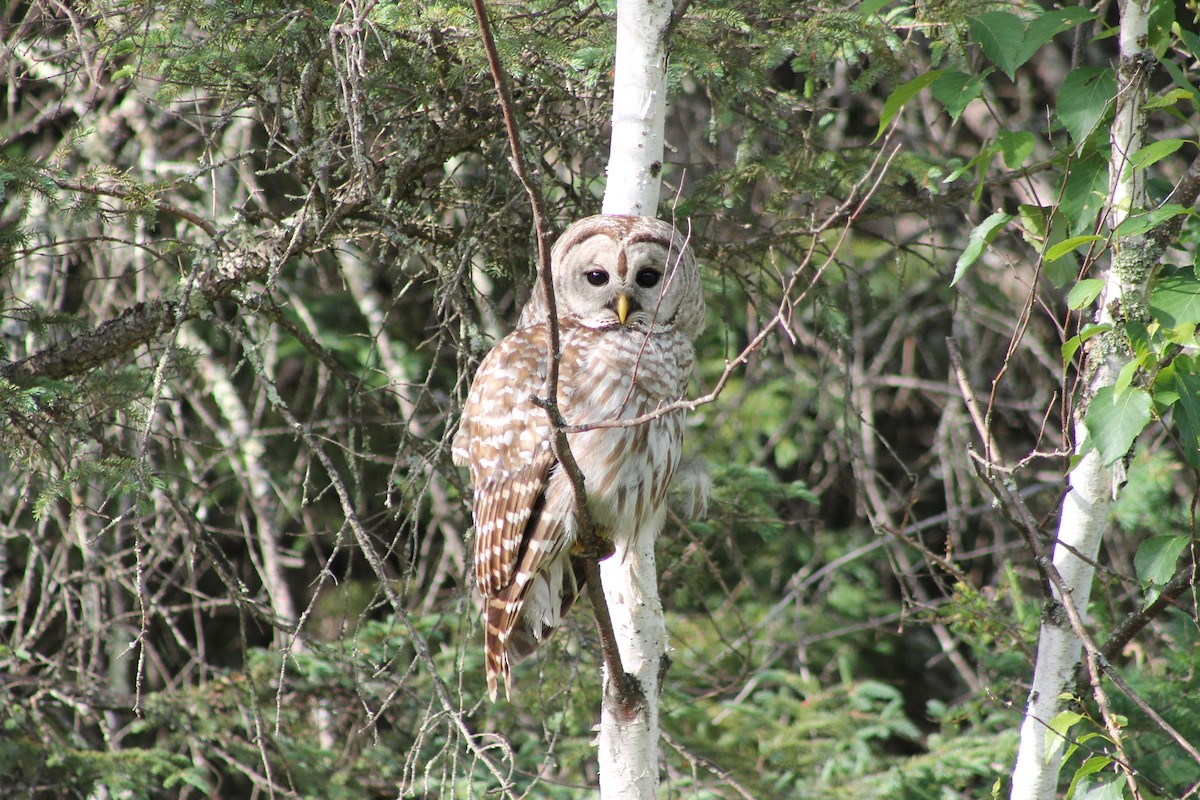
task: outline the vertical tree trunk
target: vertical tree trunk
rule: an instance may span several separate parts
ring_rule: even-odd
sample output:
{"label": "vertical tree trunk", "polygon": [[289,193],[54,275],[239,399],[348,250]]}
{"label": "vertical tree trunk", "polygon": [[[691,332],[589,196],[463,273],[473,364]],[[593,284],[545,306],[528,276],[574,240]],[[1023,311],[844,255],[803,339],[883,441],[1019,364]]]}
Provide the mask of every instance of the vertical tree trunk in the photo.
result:
{"label": "vertical tree trunk", "polygon": [[[667,635],[658,593],[654,546],[661,519],[637,534],[628,550],[619,547],[615,554],[600,564],[602,581],[624,669],[639,681],[646,701],[640,710],[630,719],[617,704],[611,676],[606,674],[599,743],[600,794],[604,800],[653,800],[658,790],[658,704],[661,674],[666,664]],[[656,216],[661,180],[666,84],[666,38],[673,8],[670,0],[618,0],[612,139],[602,211],[606,214]]]}
{"label": "vertical tree trunk", "polygon": [[602,209],[603,214],[656,216],[661,183],[666,87],[666,38],[673,8],[671,0],[618,0],[614,85],[612,137]]}
{"label": "vertical tree trunk", "polygon": [[[1020,735],[1018,756],[1012,779],[1011,800],[1046,800],[1054,797],[1061,764],[1062,748],[1049,749],[1057,735],[1046,727],[1061,709],[1059,694],[1071,690],[1082,646],[1064,611],[1063,604],[1071,602],[1085,621],[1096,559],[1107,522],[1107,511],[1123,480],[1123,466],[1107,467],[1097,450],[1091,449],[1071,471],[1052,557],[1053,566],[1061,576],[1066,598],[1055,589],[1042,618],[1034,676]],[[1141,147],[1144,63],[1141,58],[1146,39],[1150,0],[1123,0],[1120,4],[1120,55],[1115,117],[1111,129],[1110,197],[1108,223],[1113,230],[1145,204],[1142,172],[1127,168],[1129,156]],[[1105,286],[1097,301],[1096,321],[1120,327],[1142,308],[1150,271],[1144,262],[1143,236],[1118,238],[1114,236],[1110,266],[1104,276]],[[1129,357],[1115,336],[1099,338],[1087,352],[1084,365],[1084,388],[1075,423],[1076,454],[1082,453],[1086,432],[1083,421],[1087,405],[1100,389],[1112,386]]]}

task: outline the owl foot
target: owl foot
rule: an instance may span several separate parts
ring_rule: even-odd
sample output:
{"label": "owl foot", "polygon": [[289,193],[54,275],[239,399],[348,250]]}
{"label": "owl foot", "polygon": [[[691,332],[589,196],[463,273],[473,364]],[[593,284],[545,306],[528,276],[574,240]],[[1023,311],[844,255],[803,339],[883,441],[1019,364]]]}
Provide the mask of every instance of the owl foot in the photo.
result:
{"label": "owl foot", "polygon": [[593,537],[587,537],[593,541],[577,541],[571,548],[571,556],[581,558],[593,559],[599,561],[604,560],[614,554],[615,546],[612,533],[602,529],[595,529]]}

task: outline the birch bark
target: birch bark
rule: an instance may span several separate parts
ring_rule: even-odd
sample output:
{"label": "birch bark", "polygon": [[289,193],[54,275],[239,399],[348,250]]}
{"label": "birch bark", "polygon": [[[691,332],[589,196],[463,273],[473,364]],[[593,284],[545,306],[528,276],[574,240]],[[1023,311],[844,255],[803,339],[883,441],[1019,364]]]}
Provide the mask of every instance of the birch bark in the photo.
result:
{"label": "birch bark", "polygon": [[[600,564],[603,587],[624,669],[639,681],[646,701],[632,718],[617,704],[611,676],[606,674],[599,743],[599,774],[602,800],[652,800],[658,791],[658,705],[661,675],[666,666],[667,635],[658,593],[654,543],[663,521],[659,519],[638,534],[628,550],[622,548]],[[656,216],[661,181],[666,85],[666,40],[673,8],[671,0],[618,0],[612,138],[602,210],[606,214]]]}
{"label": "birch bark", "polygon": [[[1018,755],[1012,778],[1011,800],[1046,800],[1055,796],[1063,748],[1053,746],[1057,737],[1047,726],[1061,709],[1060,694],[1071,691],[1082,645],[1063,609],[1070,602],[1086,622],[1095,561],[1107,525],[1107,512],[1123,481],[1123,465],[1106,466],[1096,449],[1089,450],[1070,473],[1051,561],[1062,579],[1063,594],[1055,587],[1042,617],[1034,674],[1020,735]],[[1120,4],[1120,56],[1115,115],[1111,129],[1110,200],[1107,223],[1114,230],[1126,219],[1145,205],[1142,172],[1127,168],[1129,156],[1141,147],[1144,59],[1150,0],[1123,0]],[[1113,234],[1111,265],[1104,275],[1105,286],[1097,301],[1096,322],[1112,324],[1117,331],[1125,322],[1144,314],[1148,269],[1144,236],[1118,238]],[[1101,388],[1113,386],[1129,355],[1111,339],[1100,337],[1085,355],[1083,401],[1079,403],[1074,431],[1077,455],[1082,454],[1087,431],[1082,420],[1088,403]]]}

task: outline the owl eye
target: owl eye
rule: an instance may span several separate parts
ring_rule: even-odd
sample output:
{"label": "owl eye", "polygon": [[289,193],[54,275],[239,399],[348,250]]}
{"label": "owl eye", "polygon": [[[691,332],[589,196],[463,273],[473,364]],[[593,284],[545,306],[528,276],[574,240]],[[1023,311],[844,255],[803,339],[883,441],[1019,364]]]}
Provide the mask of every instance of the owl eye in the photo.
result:
{"label": "owl eye", "polygon": [[609,279],[608,273],[602,270],[592,270],[585,273],[586,280],[593,286],[597,286],[597,287],[605,285]]}
{"label": "owl eye", "polygon": [[662,273],[652,268],[644,268],[637,273],[636,282],[641,288],[651,288],[657,285],[661,279]]}

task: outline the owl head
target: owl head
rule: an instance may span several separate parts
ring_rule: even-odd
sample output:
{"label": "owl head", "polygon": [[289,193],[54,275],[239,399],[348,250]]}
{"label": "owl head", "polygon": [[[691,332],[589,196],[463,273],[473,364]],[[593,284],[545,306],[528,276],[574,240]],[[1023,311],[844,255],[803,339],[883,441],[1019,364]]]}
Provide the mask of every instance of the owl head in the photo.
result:
{"label": "owl head", "polygon": [[[596,328],[622,326],[654,333],[678,329],[694,340],[704,325],[704,305],[698,268],[684,238],[667,222],[647,217],[599,215],[576,221],[563,232],[552,250],[552,277],[558,318]],[[545,295],[540,280],[521,314],[519,328],[547,320]]]}

